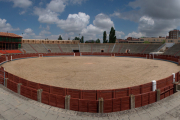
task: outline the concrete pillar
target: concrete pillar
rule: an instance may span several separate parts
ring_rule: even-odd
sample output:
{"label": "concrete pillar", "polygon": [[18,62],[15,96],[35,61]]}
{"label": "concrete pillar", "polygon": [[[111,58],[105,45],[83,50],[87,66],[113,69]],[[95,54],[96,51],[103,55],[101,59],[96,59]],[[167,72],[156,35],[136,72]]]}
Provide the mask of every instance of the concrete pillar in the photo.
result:
{"label": "concrete pillar", "polygon": [[12,55],[11,57],[11,62],[12,60]]}
{"label": "concrete pillar", "polygon": [[156,86],[156,80],[153,80],[152,83],[152,91],[156,91],[157,87]]}
{"label": "concrete pillar", "polygon": [[71,96],[70,95],[66,95],[65,98],[65,109],[70,110],[70,100]]}
{"label": "concrete pillar", "polygon": [[135,108],[135,96],[134,95],[130,95],[131,107],[131,109]]}
{"label": "concrete pillar", "polygon": [[6,88],[7,86],[7,82],[8,78],[5,78],[4,85]]}
{"label": "concrete pillar", "polygon": [[104,102],[103,98],[99,98],[99,106],[98,111],[99,109],[98,113],[103,113],[104,106]]}
{"label": "concrete pillar", "polygon": [[146,54],[146,58],[147,60],[147,56]]}
{"label": "concrete pillar", "polygon": [[38,89],[37,92],[37,101],[40,102],[41,102],[42,98],[42,94],[43,90],[42,89]]}
{"label": "concrete pillar", "polygon": [[157,101],[161,100],[160,99],[161,92],[160,89],[155,90],[157,91]]}
{"label": "concrete pillar", "polygon": [[173,77],[173,84],[175,81],[175,73],[172,73]]}
{"label": "concrete pillar", "polygon": [[115,53],[114,56],[115,58]]}
{"label": "concrete pillar", "polygon": [[173,85],[174,83],[174,88],[173,92],[175,93],[179,90],[178,87],[178,82],[174,82]]}
{"label": "concrete pillar", "polygon": [[74,52],[74,56],[75,58],[75,54]]}
{"label": "concrete pillar", "polygon": [[18,83],[17,86],[17,90],[18,94],[21,94],[21,87],[22,83]]}

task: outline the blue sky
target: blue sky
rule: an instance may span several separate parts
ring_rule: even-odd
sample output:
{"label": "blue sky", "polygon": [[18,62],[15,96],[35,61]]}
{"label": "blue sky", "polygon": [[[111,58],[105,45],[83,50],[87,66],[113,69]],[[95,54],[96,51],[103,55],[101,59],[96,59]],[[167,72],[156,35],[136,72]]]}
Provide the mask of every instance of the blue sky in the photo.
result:
{"label": "blue sky", "polygon": [[103,31],[105,31],[109,34],[111,26],[115,27],[116,33],[117,38],[122,39],[129,37],[133,37],[137,38],[142,37],[151,37],[166,36],[170,30],[175,29],[179,29],[180,21],[180,13],[179,15],[180,7],[180,0],[171,0],[171,2],[168,0],[104,0],[0,0],[0,32],[10,32],[15,33],[22,36],[26,39],[43,39],[47,38],[49,39],[56,40],[60,34],[63,39],[72,39],[76,36],[84,36],[85,40],[95,40],[99,38],[102,42]]}

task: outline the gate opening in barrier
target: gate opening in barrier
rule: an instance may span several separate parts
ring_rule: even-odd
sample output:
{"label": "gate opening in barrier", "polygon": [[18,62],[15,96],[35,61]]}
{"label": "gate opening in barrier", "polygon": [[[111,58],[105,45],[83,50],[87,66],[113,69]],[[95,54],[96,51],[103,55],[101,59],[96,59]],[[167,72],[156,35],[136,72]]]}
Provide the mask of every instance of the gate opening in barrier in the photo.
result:
{"label": "gate opening in barrier", "polygon": [[102,48],[101,53],[104,53],[104,49],[103,50]]}
{"label": "gate opening in barrier", "polygon": [[73,50],[74,53],[79,53],[79,50]]}

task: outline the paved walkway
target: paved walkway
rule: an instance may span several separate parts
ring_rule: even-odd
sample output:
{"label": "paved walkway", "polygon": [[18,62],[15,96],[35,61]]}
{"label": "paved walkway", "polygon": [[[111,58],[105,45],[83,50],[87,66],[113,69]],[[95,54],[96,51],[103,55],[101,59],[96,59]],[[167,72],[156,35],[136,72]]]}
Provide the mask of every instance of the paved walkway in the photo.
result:
{"label": "paved walkway", "polygon": [[143,107],[130,110],[113,113],[103,114],[95,113],[97,114],[91,113],[85,113],[67,110],[62,109],[43,104],[24,97],[13,92],[4,87],[4,86],[0,85],[0,120],[180,120],[180,91],[175,94],[158,102]]}

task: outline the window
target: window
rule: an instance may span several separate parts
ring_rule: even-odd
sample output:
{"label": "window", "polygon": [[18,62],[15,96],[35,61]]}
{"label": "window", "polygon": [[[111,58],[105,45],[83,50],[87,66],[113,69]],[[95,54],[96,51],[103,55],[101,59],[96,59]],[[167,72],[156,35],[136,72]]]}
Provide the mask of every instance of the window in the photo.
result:
{"label": "window", "polygon": [[144,41],[144,39],[140,39],[140,41]]}
{"label": "window", "polygon": [[180,40],[177,41],[180,42]]}

